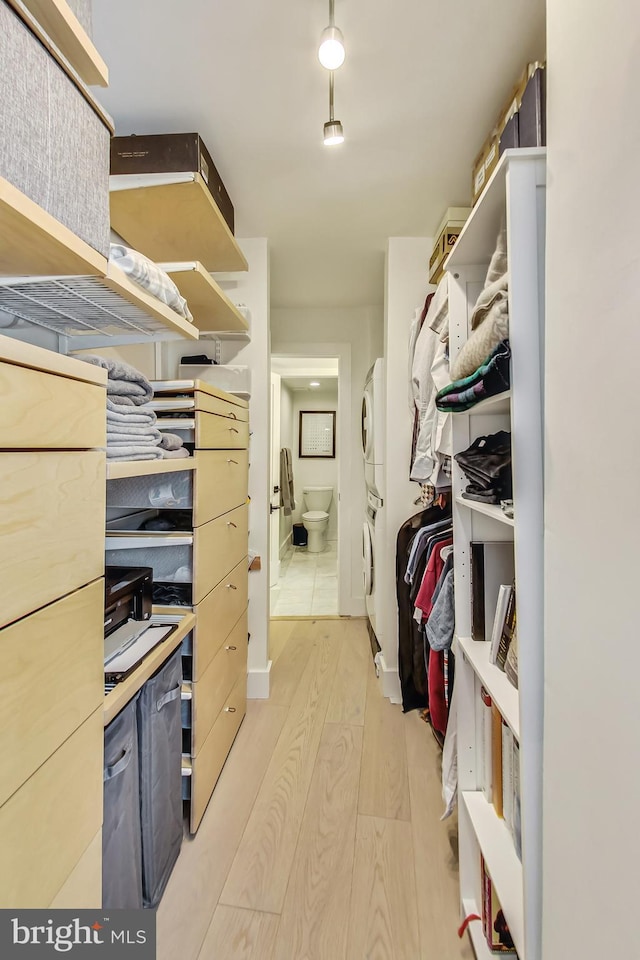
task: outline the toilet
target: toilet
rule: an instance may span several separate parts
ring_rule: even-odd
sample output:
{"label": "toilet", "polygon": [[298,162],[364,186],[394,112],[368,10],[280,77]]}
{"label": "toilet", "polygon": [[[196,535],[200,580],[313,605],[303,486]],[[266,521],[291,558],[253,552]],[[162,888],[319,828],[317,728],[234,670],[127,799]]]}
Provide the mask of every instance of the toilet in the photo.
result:
{"label": "toilet", "polygon": [[329,517],[329,509],[333,495],[333,488],[329,486],[307,486],[302,489],[307,511],[302,514],[302,521],[308,535],[308,553],[319,553],[324,550]]}

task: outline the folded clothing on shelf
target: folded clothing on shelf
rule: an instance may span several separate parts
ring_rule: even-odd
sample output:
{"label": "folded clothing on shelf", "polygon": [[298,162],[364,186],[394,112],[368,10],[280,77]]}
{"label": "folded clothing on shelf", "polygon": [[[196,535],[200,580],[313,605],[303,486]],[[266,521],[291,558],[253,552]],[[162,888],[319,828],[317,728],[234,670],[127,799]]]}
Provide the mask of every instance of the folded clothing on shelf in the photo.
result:
{"label": "folded clothing on shelf", "polygon": [[107,397],[122,406],[138,406],[148,403],[154,394],[150,383],[142,373],[132,366],[122,361],[90,354],[84,354],[80,359],[106,369],[108,378],[107,387]]}
{"label": "folded clothing on shelf", "polygon": [[481,401],[507,391],[510,387],[510,361],[511,353],[508,339],[504,340],[495,347],[480,367],[470,376],[453,382],[439,391],[436,397],[437,409],[444,412],[462,412],[471,408]]}
{"label": "folded clothing on shelf", "polygon": [[110,247],[109,260],[121,270],[132,280],[186,319],[192,323],[193,318],[187,304],[186,298],[182,297],[176,285],[165,271],[152,261],[137,251],[120,244],[111,243]]}
{"label": "folded clothing on shelf", "polygon": [[455,459],[470,482],[462,496],[466,499],[492,504],[499,504],[501,500],[512,498],[511,447],[511,434],[506,431],[500,431],[494,434],[477,438],[466,450],[455,455]]}

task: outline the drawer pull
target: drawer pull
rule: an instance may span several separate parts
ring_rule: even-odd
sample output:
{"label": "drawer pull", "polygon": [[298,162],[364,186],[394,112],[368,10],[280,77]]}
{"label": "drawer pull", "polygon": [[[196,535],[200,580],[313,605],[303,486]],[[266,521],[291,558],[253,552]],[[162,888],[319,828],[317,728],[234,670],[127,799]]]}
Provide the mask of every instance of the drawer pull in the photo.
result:
{"label": "drawer pull", "polygon": [[237,420],[237,415],[233,412],[229,412],[229,417],[235,419],[233,420]]}
{"label": "drawer pull", "polygon": [[234,433],[239,434],[239,430],[234,427],[230,427],[229,430]]}
{"label": "drawer pull", "polygon": [[225,649],[229,651],[236,651],[237,649],[238,648],[234,645],[230,645],[225,647]]}
{"label": "drawer pull", "polygon": [[237,590],[237,586],[231,583],[229,583],[225,585],[228,589]]}
{"label": "drawer pull", "polygon": [[230,526],[236,529],[237,529],[237,525],[233,522],[232,521],[228,521],[226,526]]}
{"label": "drawer pull", "polygon": [[226,707],[225,710],[225,712],[231,713],[235,713],[236,712],[236,708],[234,707]]}
{"label": "drawer pull", "polygon": [[231,458],[228,458],[226,463],[238,465],[238,461],[235,460]]}

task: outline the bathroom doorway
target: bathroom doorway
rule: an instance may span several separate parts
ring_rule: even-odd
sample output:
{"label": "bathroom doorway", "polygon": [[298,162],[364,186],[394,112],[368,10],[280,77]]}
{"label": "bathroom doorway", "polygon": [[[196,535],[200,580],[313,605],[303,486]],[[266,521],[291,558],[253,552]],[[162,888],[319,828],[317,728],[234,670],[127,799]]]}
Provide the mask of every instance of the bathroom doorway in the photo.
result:
{"label": "bathroom doorway", "polygon": [[271,372],[271,435],[270,608],[272,617],[298,617],[337,616],[339,612],[339,573],[340,465],[340,363],[338,357],[299,357],[273,355]]}

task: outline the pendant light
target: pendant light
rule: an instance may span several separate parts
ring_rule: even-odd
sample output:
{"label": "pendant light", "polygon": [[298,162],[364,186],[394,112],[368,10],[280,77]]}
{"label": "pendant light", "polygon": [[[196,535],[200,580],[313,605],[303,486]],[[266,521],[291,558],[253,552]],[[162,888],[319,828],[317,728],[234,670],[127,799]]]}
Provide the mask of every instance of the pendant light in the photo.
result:
{"label": "pendant light", "polygon": [[330,0],[329,5],[329,25],[322,31],[318,55],[321,64],[327,69],[331,71],[337,69],[343,64],[346,54],[342,32],[335,26],[334,17],[334,0]]}
{"label": "pendant light", "polygon": [[324,124],[324,145],[328,146],[332,146],[340,144],[344,142],[344,134],[342,124],[340,121],[334,119],[334,74],[331,70],[330,77],[330,94],[329,98],[330,112],[330,116],[329,121]]}

